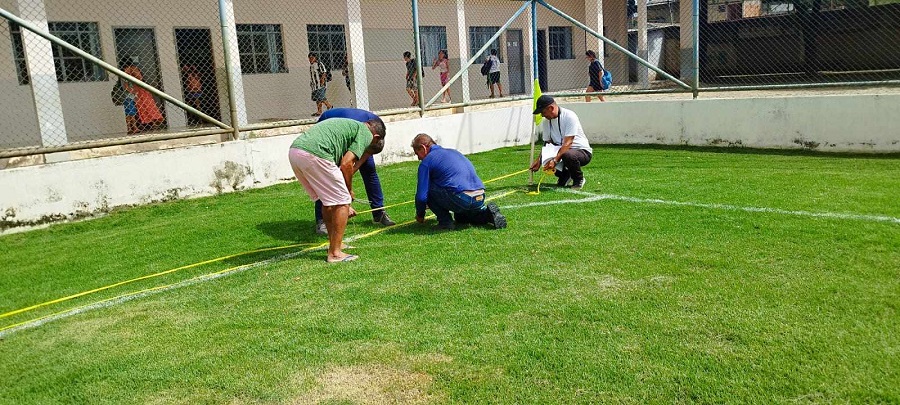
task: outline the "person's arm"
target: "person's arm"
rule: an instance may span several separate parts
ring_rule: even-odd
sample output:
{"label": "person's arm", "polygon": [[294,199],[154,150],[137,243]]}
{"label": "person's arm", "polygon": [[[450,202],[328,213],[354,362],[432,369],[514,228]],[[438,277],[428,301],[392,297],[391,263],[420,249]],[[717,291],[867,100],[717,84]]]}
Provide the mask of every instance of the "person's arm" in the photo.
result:
{"label": "person's arm", "polygon": [[570,149],[572,144],[574,140],[574,136],[564,136],[562,144],[555,158],[551,160],[545,165],[545,169],[550,170],[555,170],[555,167],[558,162],[561,161],[563,155]]}
{"label": "person's arm", "polygon": [[352,189],[352,177],[355,172],[358,168],[357,162],[359,160],[356,155],[352,152],[348,151],[343,156],[340,163],[340,169],[343,175],[347,189],[350,194],[352,198],[355,197]]}
{"label": "person's arm", "polygon": [[428,195],[430,175],[430,167],[429,163],[423,161],[419,166],[418,171],[417,189],[415,198],[416,216],[416,221],[420,223],[424,222],[426,211]]}
{"label": "person's arm", "polygon": [[319,72],[320,85],[324,87],[326,83],[326,77],[327,73],[326,73],[324,65],[322,65],[320,61],[319,64],[318,68]]}
{"label": "person's arm", "polygon": [[[139,70],[129,67],[123,71],[127,74],[139,80],[142,80],[142,75]],[[132,83],[121,78],[124,89],[130,93],[136,93],[136,86]]]}
{"label": "person's arm", "polygon": [[365,152],[363,154],[356,162],[354,166],[353,173],[357,172],[364,163],[372,156],[373,156],[373,153],[367,148]]}

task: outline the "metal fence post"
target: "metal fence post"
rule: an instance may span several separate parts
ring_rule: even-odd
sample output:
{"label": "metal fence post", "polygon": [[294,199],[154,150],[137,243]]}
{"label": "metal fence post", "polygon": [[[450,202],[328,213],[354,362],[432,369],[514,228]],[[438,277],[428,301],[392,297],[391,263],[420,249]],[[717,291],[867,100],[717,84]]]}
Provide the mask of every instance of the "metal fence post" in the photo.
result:
{"label": "metal fence post", "polygon": [[425,106],[423,98],[423,80],[421,44],[418,5],[418,0],[412,0],[412,12],[414,35],[415,50],[417,69],[416,73],[417,87],[417,95],[420,116],[423,116],[425,111]]}
{"label": "metal fence post", "polygon": [[235,141],[240,138],[240,123],[238,117],[233,76],[234,76],[230,37],[231,38],[229,29],[230,25],[228,14],[233,15],[233,11],[226,2],[226,0],[219,0],[219,14],[223,45],[224,64],[226,72],[226,81],[228,96],[229,111],[233,133],[232,137]]}
{"label": "metal fence post", "polygon": [[693,0],[693,27],[692,31],[693,41],[693,80],[692,87],[693,99],[697,99],[699,94],[699,89],[700,85],[699,78],[699,56],[700,50],[699,46],[700,14],[700,0]]}
{"label": "metal fence post", "polygon": [[[532,42],[531,46],[532,52],[532,99],[536,94],[535,90],[539,87],[539,82],[537,42],[537,3],[535,0],[531,0],[531,36]],[[530,143],[530,157],[527,164],[531,165],[534,160],[535,148],[536,138],[535,140],[536,128],[536,124],[535,119],[532,115],[532,132],[529,139]],[[533,184],[534,172],[529,171],[529,185]]]}

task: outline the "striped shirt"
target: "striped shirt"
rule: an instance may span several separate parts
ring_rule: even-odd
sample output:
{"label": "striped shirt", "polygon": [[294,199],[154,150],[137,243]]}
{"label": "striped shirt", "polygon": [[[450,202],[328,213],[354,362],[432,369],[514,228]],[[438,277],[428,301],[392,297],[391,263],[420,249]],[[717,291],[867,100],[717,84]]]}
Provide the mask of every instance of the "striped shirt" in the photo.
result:
{"label": "striped shirt", "polygon": [[313,91],[326,87],[323,83],[325,81],[323,77],[327,72],[325,66],[321,62],[317,61],[310,65],[310,86]]}

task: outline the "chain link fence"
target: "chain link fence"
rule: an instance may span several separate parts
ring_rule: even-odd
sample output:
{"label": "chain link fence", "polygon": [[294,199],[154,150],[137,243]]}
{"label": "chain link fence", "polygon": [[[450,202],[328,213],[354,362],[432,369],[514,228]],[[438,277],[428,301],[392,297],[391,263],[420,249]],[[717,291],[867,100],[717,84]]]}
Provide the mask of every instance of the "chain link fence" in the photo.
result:
{"label": "chain link fence", "polygon": [[214,54],[215,44],[221,44],[221,36],[213,28],[218,25],[218,6],[212,2],[152,2],[144,5],[140,14],[123,2],[97,1],[75,1],[3,0],[0,6],[43,31],[86,53],[87,58],[61,44],[50,42],[15,22],[4,19],[0,20],[0,74],[4,97],[0,111],[0,149],[44,149],[95,145],[98,140],[118,140],[123,143],[142,138],[203,127],[219,128],[153,93],[129,82],[93,61],[91,57],[109,64],[217,120],[222,120],[221,99],[228,96],[219,92],[226,77],[216,67]]}
{"label": "chain link fence", "polygon": [[[213,0],[193,1],[162,0],[143,4],[139,13],[122,0],[0,0],[0,9],[65,42],[56,44],[30,31],[6,15],[0,21],[0,158],[53,151],[204,135],[216,141],[233,139],[238,131],[311,122],[328,107],[359,107],[385,114],[448,108],[530,97],[535,77],[544,93],[582,97],[604,85],[591,69],[592,54],[613,80],[604,94],[707,91],[747,87],[895,83],[900,75],[900,1],[884,0],[701,0],[699,8],[699,46],[695,46],[693,4],[674,0],[549,0],[536,3],[536,31],[532,31],[532,2],[503,0],[420,0],[416,9],[406,0],[341,0],[325,4],[311,1]],[[693,87],[695,53],[699,59],[700,87]],[[153,87],[149,90],[121,78],[125,73]]]}
{"label": "chain link fence", "polygon": [[844,83],[897,80],[900,76],[900,2],[877,0],[781,0],[773,1],[751,0],[707,0],[701,7],[700,73],[703,86]]}

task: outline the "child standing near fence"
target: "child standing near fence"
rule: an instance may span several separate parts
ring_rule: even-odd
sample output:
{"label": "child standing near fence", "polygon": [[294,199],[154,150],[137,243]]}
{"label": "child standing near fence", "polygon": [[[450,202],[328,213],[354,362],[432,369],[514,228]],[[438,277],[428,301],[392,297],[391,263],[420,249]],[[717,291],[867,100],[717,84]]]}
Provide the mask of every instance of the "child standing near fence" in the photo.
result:
{"label": "child standing near fence", "polygon": [[[438,52],[438,58],[433,61],[432,70],[437,68],[439,72],[440,83],[442,87],[448,83],[449,79],[449,62],[446,50],[443,49]],[[451,102],[450,90],[448,87],[443,93],[441,99],[442,104]]]}

